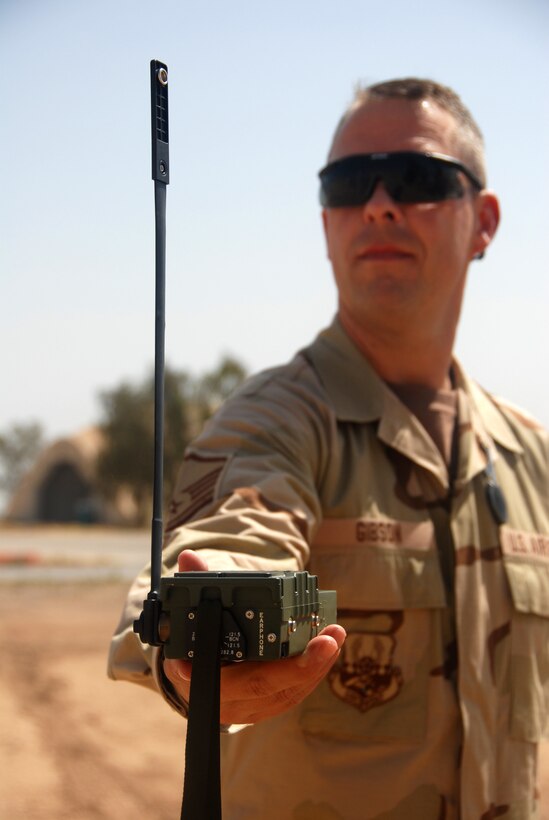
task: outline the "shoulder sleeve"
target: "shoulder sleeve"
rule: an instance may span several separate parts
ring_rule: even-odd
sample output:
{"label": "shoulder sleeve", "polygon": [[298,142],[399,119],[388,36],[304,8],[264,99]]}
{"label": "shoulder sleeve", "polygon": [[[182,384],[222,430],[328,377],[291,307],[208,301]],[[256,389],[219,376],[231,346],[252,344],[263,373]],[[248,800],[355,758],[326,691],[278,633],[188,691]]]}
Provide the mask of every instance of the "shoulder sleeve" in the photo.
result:
{"label": "shoulder sleeve", "polygon": [[178,479],[170,508],[166,529],[167,546],[177,546],[177,552],[184,548],[220,550],[239,554],[232,560],[239,566],[253,564],[253,568],[260,568],[257,562],[289,560],[301,567],[308,561],[308,545],[318,524],[321,513],[317,490],[327,454],[326,409],[316,377],[304,359],[299,357],[289,365],[256,378],[226,404],[187,451]]}

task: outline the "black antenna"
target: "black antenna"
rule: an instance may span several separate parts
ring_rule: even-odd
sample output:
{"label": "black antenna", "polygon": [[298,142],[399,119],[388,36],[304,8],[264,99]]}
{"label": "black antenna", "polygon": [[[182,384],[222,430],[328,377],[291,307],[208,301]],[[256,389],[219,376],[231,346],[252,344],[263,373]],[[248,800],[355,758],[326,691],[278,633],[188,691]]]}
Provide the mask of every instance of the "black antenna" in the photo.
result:
{"label": "black antenna", "polygon": [[165,337],[165,269],[166,247],[166,187],[169,182],[168,78],[167,65],[157,60],[150,60],[151,109],[152,176],[155,196],[155,347],[154,404],[154,459],[153,504],[151,532],[151,586],[140,617],[134,624],[134,631],[138,633],[143,642],[156,646],[161,645],[158,628],[161,613],[160,584],[162,567],[163,511],[163,467],[164,407]]}

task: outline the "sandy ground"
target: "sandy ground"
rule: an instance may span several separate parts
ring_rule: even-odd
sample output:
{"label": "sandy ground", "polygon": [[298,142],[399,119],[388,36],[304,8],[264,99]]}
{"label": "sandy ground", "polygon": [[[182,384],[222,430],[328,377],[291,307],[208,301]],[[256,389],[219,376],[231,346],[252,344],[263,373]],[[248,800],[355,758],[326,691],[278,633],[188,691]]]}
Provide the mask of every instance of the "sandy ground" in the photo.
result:
{"label": "sandy ground", "polygon": [[0,817],[13,820],[80,820],[147,818],[174,820],[179,817],[184,760],[184,724],[157,695],[128,683],[110,681],[106,676],[106,651],[125,596],[126,584],[0,586],[0,635],[2,662],[0,672]]}
{"label": "sandy ground", "polygon": [[[110,681],[106,676],[106,655],[110,637],[117,623],[128,586],[128,581],[63,583],[52,579],[36,583],[2,582],[0,590],[0,820],[129,820],[136,817],[173,820],[179,817],[184,763],[184,724],[158,695],[128,683]],[[541,784],[543,807],[539,820],[549,820],[549,744],[542,745]],[[0,531],[0,558],[16,543],[12,533]],[[74,549],[76,538],[72,534],[71,543]]]}

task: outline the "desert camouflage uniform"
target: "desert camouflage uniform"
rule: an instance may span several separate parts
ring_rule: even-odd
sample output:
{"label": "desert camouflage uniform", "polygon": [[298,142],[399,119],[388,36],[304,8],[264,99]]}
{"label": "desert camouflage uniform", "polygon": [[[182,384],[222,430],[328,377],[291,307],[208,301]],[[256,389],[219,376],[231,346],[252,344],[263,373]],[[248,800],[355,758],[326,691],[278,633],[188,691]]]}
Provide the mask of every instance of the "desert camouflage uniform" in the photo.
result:
{"label": "desert camouflage uniform", "polygon": [[[254,377],[228,402],[187,453],[172,506],[165,555],[166,572],[171,572],[183,547],[202,549],[212,568],[308,569],[319,576],[321,589],[337,589],[339,621],[349,633],[337,667],[307,700],[281,717],[248,728],[234,727],[222,737],[224,814],[230,820],[450,820],[529,819],[536,817],[537,744],[547,723],[549,700],[549,500],[548,437],[530,418],[487,395],[454,365],[458,391],[459,455],[451,500],[447,469],[437,448],[413,415],[372,370],[336,322],[288,365]],[[162,675],[156,651],[141,646],[129,627],[148,589],[146,572],[135,584],[111,651],[110,675],[161,688],[172,705],[182,710]],[[490,459],[508,506],[507,524],[499,526],[486,499]]]}

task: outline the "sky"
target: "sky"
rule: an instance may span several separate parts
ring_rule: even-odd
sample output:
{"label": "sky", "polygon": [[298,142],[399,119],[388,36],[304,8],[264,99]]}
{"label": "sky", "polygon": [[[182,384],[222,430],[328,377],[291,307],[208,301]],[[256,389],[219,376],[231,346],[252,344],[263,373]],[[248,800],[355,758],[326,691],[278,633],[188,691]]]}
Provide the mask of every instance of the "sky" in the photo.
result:
{"label": "sky", "polygon": [[270,4],[249,0],[164,0],[163,4],[137,0],[0,0],[1,99],[0,146],[3,174],[0,250],[1,433],[14,423],[41,422],[49,439],[71,434],[100,420],[100,393],[126,381],[141,381],[152,369],[154,350],[154,197],[150,169],[150,59],[163,60],[169,67],[171,181],[167,193],[167,298],[166,359],[172,367],[198,374],[212,368],[228,352],[254,371],[286,361],[333,318],[337,298],[322,236],[317,180],[336,123],[357,85],[407,75],[430,77],[456,88],[479,122],[486,141],[490,186],[500,195],[503,223],[483,262],[472,263],[456,353],[468,371],[489,390],[523,406],[549,427],[549,363],[547,357],[549,290],[546,261],[549,122],[549,4],[544,0],[397,0],[387,5],[360,0],[283,0]]}

